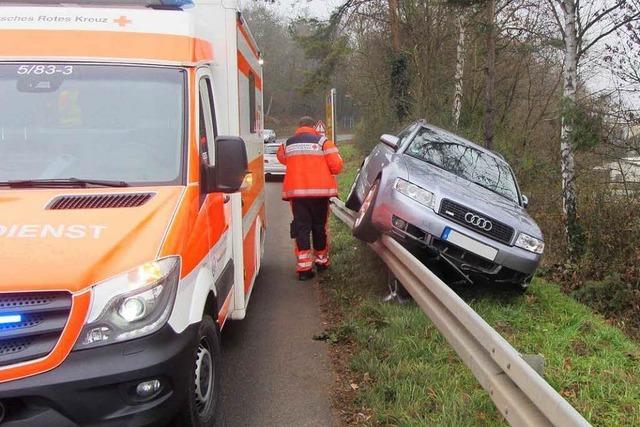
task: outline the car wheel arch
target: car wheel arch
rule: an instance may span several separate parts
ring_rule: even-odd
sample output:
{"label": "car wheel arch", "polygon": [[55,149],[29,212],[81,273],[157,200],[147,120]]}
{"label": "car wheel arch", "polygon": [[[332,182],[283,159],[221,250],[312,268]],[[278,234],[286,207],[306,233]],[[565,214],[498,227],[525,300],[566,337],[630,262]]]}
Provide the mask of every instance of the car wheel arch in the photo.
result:
{"label": "car wheel arch", "polygon": [[211,316],[215,321],[218,317],[218,309],[217,298],[213,291],[214,290],[210,290],[207,296],[207,298],[203,308],[203,317],[207,315]]}

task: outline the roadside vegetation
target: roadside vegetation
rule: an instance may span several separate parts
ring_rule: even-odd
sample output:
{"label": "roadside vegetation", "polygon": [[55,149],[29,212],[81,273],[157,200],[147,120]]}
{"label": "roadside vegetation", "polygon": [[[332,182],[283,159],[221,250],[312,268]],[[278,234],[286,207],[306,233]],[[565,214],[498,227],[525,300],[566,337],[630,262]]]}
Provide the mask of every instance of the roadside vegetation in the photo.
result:
{"label": "roadside vegetation", "polygon": [[[529,0],[341,0],[329,20],[280,15],[273,0],[255,0],[245,14],[265,55],[265,122],[284,137],[302,114],[324,117],[324,96],[332,86],[338,89],[339,128],[358,137],[355,145],[342,147],[349,166],[340,179],[344,196],[359,163],[382,133],[392,133],[420,117],[503,154],[513,168],[530,203],[528,210],[543,230],[547,246],[542,267],[528,294],[522,296],[489,287],[456,289],[474,308],[522,353],[542,353],[546,359],[545,379],[596,426],[640,426],[640,160],[640,118],[637,95],[640,91],[640,0],[533,1]],[[347,423],[356,425],[447,426],[504,425],[491,400],[415,304],[400,306],[380,303],[387,286],[387,270],[368,247],[354,240],[344,225],[332,218],[334,268],[323,276],[322,292],[328,328],[320,338],[330,342],[339,377],[335,401]]]}
{"label": "roadside vegetation", "polygon": [[540,276],[559,284],[564,292],[593,308],[631,336],[640,338],[640,119],[640,0],[533,1],[529,0],[342,0],[328,20],[280,15],[272,0],[256,0],[245,14],[265,55],[265,108],[267,124],[285,137],[298,115],[307,114],[324,117],[324,96],[332,86],[338,89],[339,125],[348,133],[357,133],[361,147],[371,148],[382,133],[392,133],[420,117],[503,154],[513,168],[530,203],[528,210],[542,229],[547,247]]}
{"label": "roadside vegetation", "polygon": [[[321,289],[328,328],[319,338],[331,343],[331,352],[338,374],[335,403],[347,425],[447,426],[492,426],[505,424],[489,397],[421,310],[413,302],[403,306],[381,302],[387,287],[387,271],[383,264],[369,248],[353,238],[345,225],[331,218],[333,268],[322,278]],[[544,378],[595,426],[640,426],[640,346],[621,331],[563,292],[560,286],[544,280],[535,280],[528,293],[520,295],[492,287],[456,289],[476,311],[522,353],[541,353],[545,358]],[[346,145],[340,148],[346,163],[346,171],[340,178],[341,194],[345,195],[363,156],[356,146]]]}

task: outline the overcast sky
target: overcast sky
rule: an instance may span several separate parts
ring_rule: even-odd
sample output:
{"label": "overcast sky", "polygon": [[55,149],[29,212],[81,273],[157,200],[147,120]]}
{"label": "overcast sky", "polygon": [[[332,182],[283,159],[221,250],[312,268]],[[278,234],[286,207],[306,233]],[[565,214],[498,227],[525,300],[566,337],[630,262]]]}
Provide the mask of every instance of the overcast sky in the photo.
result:
{"label": "overcast sky", "polygon": [[[270,6],[280,11],[283,15],[294,16],[298,16],[307,13],[314,17],[324,19],[328,18],[331,12],[343,0],[277,0],[274,6]],[[242,2],[245,6],[253,0],[242,0]]]}

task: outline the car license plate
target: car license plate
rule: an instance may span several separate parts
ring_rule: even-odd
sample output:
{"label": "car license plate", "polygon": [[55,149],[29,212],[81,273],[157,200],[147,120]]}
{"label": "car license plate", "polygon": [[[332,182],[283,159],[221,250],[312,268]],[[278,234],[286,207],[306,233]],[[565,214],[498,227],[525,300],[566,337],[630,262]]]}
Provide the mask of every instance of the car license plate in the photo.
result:
{"label": "car license plate", "polygon": [[452,229],[447,227],[443,232],[442,239],[451,243],[461,248],[491,261],[494,261],[498,253],[498,250],[490,246],[484,244]]}

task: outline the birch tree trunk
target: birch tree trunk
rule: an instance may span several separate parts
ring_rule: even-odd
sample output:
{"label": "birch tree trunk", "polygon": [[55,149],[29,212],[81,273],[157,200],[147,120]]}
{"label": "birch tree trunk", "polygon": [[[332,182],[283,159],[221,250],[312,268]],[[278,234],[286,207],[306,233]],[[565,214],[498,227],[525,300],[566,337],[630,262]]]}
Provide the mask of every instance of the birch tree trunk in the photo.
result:
{"label": "birch tree trunk", "polygon": [[496,0],[488,0],[486,4],[486,55],[485,78],[486,82],[485,89],[485,104],[484,127],[484,136],[486,149],[493,149],[494,129],[494,106],[495,70],[496,42]]}
{"label": "birch tree trunk", "polygon": [[577,60],[577,41],[575,0],[562,0],[560,4],[564,15],[564,30],[565,34],[564,41],[565,46],[564,67],[563,104],[561,135],[561,165],[562,183],[563,215],[568,252],[571,259],[575,259],[578,251],[578,243],[580,235],[580,230],[577,217],[576,190],[575,179],[575,165],[573,143],[574,126],[572,122],[572,112],[576,106]]}
{"label": "birch tree trunk", "polygon": [[464,14],[461,10],[458,20],[459,30],[459,36],[457,45],[456,66],[454,81],[455,79],[455,85],[452,114],[455,128],[458,128],[462,106],[464,75],[464,70],[466,55],[466,46],[465,42],[466,34],[466,19]]}

